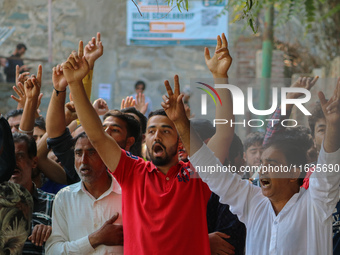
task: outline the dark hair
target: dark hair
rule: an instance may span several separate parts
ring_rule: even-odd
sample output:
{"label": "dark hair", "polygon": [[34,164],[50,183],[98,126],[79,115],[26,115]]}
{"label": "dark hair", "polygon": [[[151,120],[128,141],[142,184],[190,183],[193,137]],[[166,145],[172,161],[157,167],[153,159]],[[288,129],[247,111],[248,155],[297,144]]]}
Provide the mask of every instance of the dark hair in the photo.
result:
{"label": "dark hair", "polygon": [[37,148],[36,143],[33,137],[26,134],[20,133],[13,133],[13,139],[14,143],[25,142],[27,146],[27,150],[29,158],[32,159],[32,158],[37,156]]}
{"label": "dark hair", "polygon": [[142,134],[145,134],[146,131],[147,119],[144,114],[143,114],[134,107],[127,107],[129,108],[122,109],[121,112],[126,113],[130,113],[134,114],[138,116],[140,120],[141,130],[142,128]]}
{"label": "dark hair", "polygon": [[6,120],[7,120],[11,117],[15,117],[23,114],[23,109],[17,109],[9,111],[6,115]]}
{"label": "dark hair", "polygon": [[139,137],[141,136],[140,125],[138,121],[133,117],[118,110],[110,110],[110,111],[106,113],[103,117],[104,122],[105,120],[105,119],[111,116],[114,117],[118,118],[122,120],[126,123],[127,135],[127,137],[134,137],[136,142],[138,139],[142,139]]}
{"label": "dark hair", "polygon": [[290,127],[286,128],[284,132],[280,135],[282,135],[284,139],[293,139],[295,143],[296,144],[300,147],[307,152],[310,148],[314,146],[314,144],[313,140],[311,136],[311,130],[308,128],[304,126],[298,126],[294,127]]}
{"label": "dark hair", "polygon": [[138,85],[143,85],[143,90],[145,90],[146,86],[145,82],[141,80],[138,80],[135,84],[135,89],[136,89]]}
{"label": "dark hair", "polygon": [[243,145],[241,139],[235,133],[232,142],[230,146],[228,158],[230,164],[233,165],[235,164],[235,159],[239,154],[242,158],[243,156]]}
{"label": "dark hair", "polygon": [[309,125],[311,132],[312,137],[314,138],[315,134],[315,125],[317,121],[321,119],[325,119],[324,113],[323,113],[321,105],[319,101],[318,101],[313,109],[311,113],[313,115],[310,115],[308,119]]}
{"label": "dark hair", "polygon": [[293,135],[291,137],[280,134],[275,135],[275,134],[267,141],[269,142],[265,145],[265,149],[272,147],[282,152],[285,156],[287,163],[288,166],[294,166],[298,167],[302,166],[300,175],[298,181],[299,186],[301,186],[305,177],[306,173],[305,171],[305,167],[304,167],[307,162],[307,152],[305,148],[299,143],[301,143],[298,139],[294,139]]}
{"label": "dark hair", "polygon": [[77,135],[77,136],[73,138],[73,144],[75,147],[76,142],[81,138],[88,138],[87,134],[84,132],[81,133]]}
{"label": "dark hair", "polygon": [[250,146],[255,145],[257,144],[262,145],[264,138],[265,134],[262,132],[257,131],[255,132],[249,133],[246,137],[243,144],[244,146],[244,151],[246,151]]}
{"label": "dark hair", "polygon": [[157,109],[157,110],[150,112],[148,116],[148,119],[152,118],[151,117],[160,115],[161,116],[166,116],[167,118],[167,115],[164,109]]}
{"label": "dark hair", "polygon": [[191,118],[190,123],[194,129],[203,141],[210,138],[215,134],[216,130],[216,129],[210,121],[206,119],[192,119]]}
{"label": "dark hair", "polygon": [[17,44],[16,48],[18,49],[16,50],[21,50],[23,47],[26,51],[27,49],[27,48],[25,44],[21,43]]}
{"label": "dark hair", "polygon": [[39,117],[35,119],[35,123],[34,126],[39,128],[40,129],[41,129],[45,131],[46,131],[46,126],[45,119],[41,116],[39,116]]}

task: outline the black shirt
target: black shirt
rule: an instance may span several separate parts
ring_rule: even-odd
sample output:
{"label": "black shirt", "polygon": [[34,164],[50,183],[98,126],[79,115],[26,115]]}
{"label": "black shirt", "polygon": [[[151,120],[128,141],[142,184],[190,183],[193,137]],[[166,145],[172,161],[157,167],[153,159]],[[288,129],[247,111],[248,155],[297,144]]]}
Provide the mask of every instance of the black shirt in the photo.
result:
{"label": "black shirt", "polygon": [[214,193],[213,192],[207,206],[207,216],[208,230],[209,234],[215,232],[221,232],[226,234],[230,236],[230,238],[225,240],[229,243],[235,247],[235,255],[243,255],[245,250],[246,228],[244,224],[240,222],[237,216],[231,213],[229,209],[229,205],[219,203],[219,196]]}
{"label": "black shirt", "polygon": [[7,59],[7,65],[4,70],[4,72],[6,75],[6,81],[9,82],[15,82],[16,70],[16,65],[19,65],[19,67],[23,66],[24,64],[22,59],[11,59],[12,57],[15,58],[20,58],[20,56],[18,55],[11,55],[11,57]]}

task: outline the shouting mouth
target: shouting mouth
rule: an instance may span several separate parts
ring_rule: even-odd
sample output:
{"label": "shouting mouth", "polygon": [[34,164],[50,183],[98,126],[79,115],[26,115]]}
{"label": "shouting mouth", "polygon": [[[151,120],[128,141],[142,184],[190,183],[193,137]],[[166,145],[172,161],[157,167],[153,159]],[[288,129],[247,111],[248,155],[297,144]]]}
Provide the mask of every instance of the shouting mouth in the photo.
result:
{"label": "shouting mouth", "polygon": [[163,154],[165,150],[164,150],[163,146],[157,143],[158,144],[154,144],[153,149],[154,155],[157,157],[161,157]]}
{"label": "shouting mouth", "polygon": [[260,180],[261,185],[263,188],[267,188],[270,187],[271,183],[271,180],[267,178],[263,178],[261,179]]}

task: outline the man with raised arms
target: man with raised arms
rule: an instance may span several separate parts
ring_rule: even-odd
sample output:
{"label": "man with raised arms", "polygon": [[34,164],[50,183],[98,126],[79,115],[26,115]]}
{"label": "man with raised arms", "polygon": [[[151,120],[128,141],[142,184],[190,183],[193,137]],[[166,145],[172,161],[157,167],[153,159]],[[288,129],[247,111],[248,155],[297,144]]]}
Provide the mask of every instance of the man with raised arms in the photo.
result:
{"label": "man with raised arms", "polygon": [[[78,54],[74,51],[63,65],[64,75],[69,85],[79,118],[92,144],[103,160],[106,166],[110,169],[122,188],[123,221],[124,229],[124,254],[210,254],[206,217],[206,208],[210,193],[209,188],[199,178],[195,178],[189,163],[178,162],[178,144],[179,138],[174,124],[162,110],[151,113],[147,124],[146,141],[148,152],[152,162],[146,162],[142,159],[138,158],[123,150],[118,146],[114,139],[104,132],[101,122],[85,94],[82,81],[88,70],[88,65],[82,51],[82,42],[80,43]],[[225,51],[214,55],[208,69],[214,70],[213,74],[218,76],[221,69],[225,77],[231,63],[230,55],[225,56]],[[230,118],[233,112],[223,111],[220,106],[217,111],[221,118]],[[230,104],[230,94],[227,92],[220,95],[226,106]],[[226,47],[226,40],[224,35],[223,42],[219,36],[216,50]],[[225,136],[222,126],[215,135],[222,135],[220,138],[216,137],[211,139],[220,139]],[[175,82],[178,86],[178,76],[175,76]],[[220,55],[224,61],[217,60]],[[226,252],[233,252],[226,247]],[[182,96],[177,100],[182,101]]]}
{"label": "man with raised arms", "polygon": [[[339,197],[340,173],[331,170],[333,165],[339,165],[340,161],[340,79],[339,79],[332,97],[327,101],[323,93],[319,91],[319,97],[327,125],[324,139],[318,159],[318,163],[322,168],[312,174],[308,190],[301,188],[302,178],[299,167],[306,163],[306,156],[293,141],[283,141],[279,139],[274,139],[269,142],[260,159],[264,167],[291,167],[292,170],[286,173],[277,173],[273,171],[260,171],[260,179],[261,187],[256,187],[246,180],[242,180],[239,175],[227,172],[214,176],[206,172],[200,172],[199,174],[203,181],[207,183],[212,191],[220,196],[220,201],[230,205],[230,210],[239,216],[240,221],[244,222],[247,228],[246,250],[247,254],[332,254],[332,214]],[[183,105],[180,99],[178,84],[173,92],[169,84],[167,84],[168,97],[161,103],[169,118],[174,122],[183,143],[189,153],[191,162],[198,172],[199,167],[222,165],[211,150],[203,143],[192,129],[189,136],[189,122],[185,115]],[[218,140],[213,145],[215,149],[225,147],[224,140]]]}

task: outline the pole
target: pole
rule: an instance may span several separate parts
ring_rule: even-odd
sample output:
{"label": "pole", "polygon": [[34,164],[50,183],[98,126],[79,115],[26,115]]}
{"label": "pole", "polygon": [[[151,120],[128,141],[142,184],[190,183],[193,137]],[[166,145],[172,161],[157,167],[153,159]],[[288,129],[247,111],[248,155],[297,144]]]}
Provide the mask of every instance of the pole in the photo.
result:
{"label": "pole", "polygon": [[52,0],[48,0],[48,62],[51,63],[52,63],[52,58],[53,54],[52,49]]}
{"label": "pole", "polygon": [[[272,62],[273,40],[273,30],[274,12],[274,8],[272,3],[266,10],[265,15],[264,31],[263,35],[262,52],[262,74],[260,94],[260,110],[264,110],[269,108],[269,94],[270,86],[271,70]],[[263,121],[266,119],[266,116],[260,116]]]}

